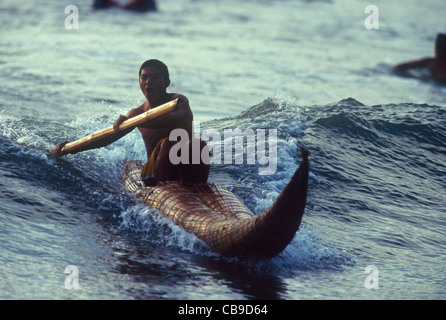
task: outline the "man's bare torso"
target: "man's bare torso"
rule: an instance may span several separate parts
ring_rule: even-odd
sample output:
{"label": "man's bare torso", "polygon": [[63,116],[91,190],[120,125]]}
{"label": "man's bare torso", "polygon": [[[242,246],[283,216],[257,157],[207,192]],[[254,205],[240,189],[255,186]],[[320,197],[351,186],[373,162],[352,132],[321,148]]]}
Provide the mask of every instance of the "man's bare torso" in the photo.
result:
{"label": "man's bare torso", "polygon": [[[141,133],[146,148],[147,156],[149,158],[151,154],[160,140],[169,136],[172,130],[180,128],[186,130],[191,138],[193,133],[192,126],[193,116],[187,100],[184,96],[177,94],[168,94],[168,99],[162,103],[165,103],[174,99],[179,98],[178,109],[172,112],[176,114],[161,116],[157,123],[151,122],[150,126],[139,126],[138,128]],[[127,115],[128,118],[133,117],[149,110],[150,108],[149,104],[146,100],[143,104],[136,108],[131,110]]]}
{"label": "man's bare torso", "polygon": [[446,63],[445,59],[441,60],[437,58],[438,59],[433,59],[428,66],[429,69],[432,75],[438,80],[443,81],[441,82],[446,82]]}

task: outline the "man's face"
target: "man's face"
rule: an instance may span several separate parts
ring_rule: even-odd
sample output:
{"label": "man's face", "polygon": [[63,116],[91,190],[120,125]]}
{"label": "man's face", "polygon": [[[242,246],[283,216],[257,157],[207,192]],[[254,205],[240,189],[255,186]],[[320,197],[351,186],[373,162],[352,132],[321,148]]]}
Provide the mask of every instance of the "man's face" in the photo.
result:
{"label": "man's face", "polygon": [[159,69],[152,67],[147,67],[143,69],[142,68],[139,80],[140,87],[147,100],[154,102],[161,99],[165,96],[166,92],[166,88],[169,86],[170,82],[165,80],[164,76]]}

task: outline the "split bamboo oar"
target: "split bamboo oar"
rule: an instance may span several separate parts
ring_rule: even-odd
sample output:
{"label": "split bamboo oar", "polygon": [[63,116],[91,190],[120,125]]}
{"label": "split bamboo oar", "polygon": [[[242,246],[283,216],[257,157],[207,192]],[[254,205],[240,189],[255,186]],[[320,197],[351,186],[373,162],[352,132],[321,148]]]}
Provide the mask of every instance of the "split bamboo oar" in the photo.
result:
{"label": "split bamboo oar", "polygon": [[60,156],[71,153],[76,153],[82,151],[103,147],[117,140],[133,130],[137,126],[141,124],[170,112],[176,109],[178,101],[178,98],[157,107],[149,110],[137,116],[131,118],[121,123],[117,131],[114,130],[113,126],[100,130],[78,140],[66,144],[56,155]]}

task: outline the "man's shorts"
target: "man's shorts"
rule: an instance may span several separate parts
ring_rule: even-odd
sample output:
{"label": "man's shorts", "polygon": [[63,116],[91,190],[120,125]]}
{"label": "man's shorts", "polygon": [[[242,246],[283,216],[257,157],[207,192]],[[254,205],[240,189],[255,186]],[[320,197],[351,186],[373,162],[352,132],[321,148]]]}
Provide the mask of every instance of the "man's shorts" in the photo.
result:
{"label": "man's shorts", "polygon": [[141,178],[143,179],[149,177],[154,177],[155,175],[155,163],[158,156],[160,152],[161,146],[162,144],[168,137],[161,139],[157,144],[155,148],[149,158],[147,162],[143,168],[141,172]]}

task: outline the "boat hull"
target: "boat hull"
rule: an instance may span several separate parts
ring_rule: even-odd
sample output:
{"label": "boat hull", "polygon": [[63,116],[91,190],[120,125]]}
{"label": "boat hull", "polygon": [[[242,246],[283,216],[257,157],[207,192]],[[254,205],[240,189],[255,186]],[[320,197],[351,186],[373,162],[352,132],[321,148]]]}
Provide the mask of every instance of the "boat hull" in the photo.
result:
{"label": "boat hull", "polygon": [[206,243],[214,251],[225,256],[252,256],[266,258],[274,257],[278,254],[290,243],[299,227],[304,211],[306,199],[308,179],[308,154],[297,171],[273,205],[260,214],[256,215],[231,192],[223,188],[218,187],[213,184],[187,185],[175,182],[166,182],[153,187],[146,187],[141,180],[140,175],[143,165],[142,161],[130,161],[126,162],[122,179],[126,190],[132,193],[145,204],[158,210],[165,216]]}

